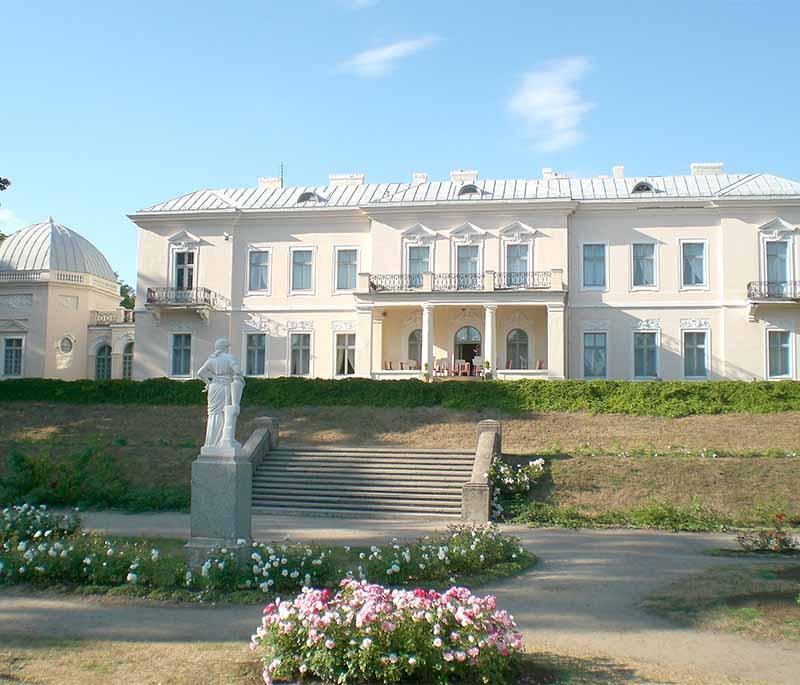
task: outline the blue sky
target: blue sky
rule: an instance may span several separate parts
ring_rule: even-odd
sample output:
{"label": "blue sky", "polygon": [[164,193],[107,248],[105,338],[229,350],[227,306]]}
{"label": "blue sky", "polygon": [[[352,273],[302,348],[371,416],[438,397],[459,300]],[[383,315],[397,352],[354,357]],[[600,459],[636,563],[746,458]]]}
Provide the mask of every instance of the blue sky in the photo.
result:
{"label": "blue sky", "polygon": [[0,173],[14,185],[0,196],[0,229],[7,233],[50,215],[94,241],[128,283],[136,279],[136,232],[126,213],[198,188],[254,186],[259,175],[276,175],[283,161],[287,184],[323,184],[330,172],[364,172],[370,181],[406,181],[415,170],[443,179],[454,168],[477,168],[482,178],[533,178],[546,166],[574,175],[608,174],[613,164],[624,164],[629,175],[687,173],[691,161],[723,161],[730,172],[766,171],[800,180],[800,57],[795,43],[800,9],[798,2],[562,2],[323,0],[317,2],[83,1],[79,2],[6,2],[0,15],[0,39],[4,65],[0,73]]}

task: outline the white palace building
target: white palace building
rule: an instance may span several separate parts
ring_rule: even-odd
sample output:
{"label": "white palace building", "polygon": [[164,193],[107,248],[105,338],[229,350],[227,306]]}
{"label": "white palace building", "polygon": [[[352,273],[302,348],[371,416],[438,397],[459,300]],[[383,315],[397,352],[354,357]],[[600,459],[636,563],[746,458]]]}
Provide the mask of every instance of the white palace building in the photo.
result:
{"label": "white palace building", "polygon": [[692,164],[690,176],[627,177],[619,166],[608,176],[573,180],[546,169],[535,180],[480,180],[476,171],[453,171],[447,181],[433,181],[420,172],[404,183],[366,183],[362,175],[333,175],[326,187],[283,187],[280,178],[261,178],[255,188],[199,190],[134,213],[129,217],[139,227],[135,378],[191,378],[219,337],[227,336],[250,376],[367,377],[379,379],[444,376],[563,379],[797,379],[800,323],[799,255],[800,183],[763,173],[727,174],[719,163]]}

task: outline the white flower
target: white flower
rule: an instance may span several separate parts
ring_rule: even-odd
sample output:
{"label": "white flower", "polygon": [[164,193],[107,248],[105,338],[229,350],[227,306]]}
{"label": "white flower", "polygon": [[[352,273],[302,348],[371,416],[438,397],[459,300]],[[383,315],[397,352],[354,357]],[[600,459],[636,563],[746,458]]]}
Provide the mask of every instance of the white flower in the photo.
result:
{"label": "white flower", "polygon": [[133,573],[128,573],[127,577],[126,578],[127,582],[128,582],[132,584],[136,584],[138,579],[137,575]]}
{"label": "white flower", "polygon": [[361,646],[361,650],[365,650],[369,649],[372,645],[372,641],[371,639],[367,637],[362,641]]}

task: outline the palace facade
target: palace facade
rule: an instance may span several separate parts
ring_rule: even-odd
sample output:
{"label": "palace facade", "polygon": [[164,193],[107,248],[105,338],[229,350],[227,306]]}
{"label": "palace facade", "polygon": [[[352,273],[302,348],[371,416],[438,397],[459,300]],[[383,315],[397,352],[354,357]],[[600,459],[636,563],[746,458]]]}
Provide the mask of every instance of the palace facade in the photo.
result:
{"label": "palace facade", "polygon": [[574,180],[545,169],[540,179],[481,181],[475,171],[453,171],[447,181],[434,181],[418,172],[406,183],[366,183],[362,174],[334,175],[327,186],[283,187],[281,179],[263,177],[254,188],[199,190],[129,215],[139,229],[135,378],[161,377],[192,378],[218,337],[229,337],[249,376],[369,377],[379,379],[455,375],[472,378],[487,372],[498,378],[743,379],[797,379],[800,314],[797,231],[800,224],[800,183],[763,173],[727,174],[720,164],[692,164],[689,176],[627,177],[619,166],[608,176]]}

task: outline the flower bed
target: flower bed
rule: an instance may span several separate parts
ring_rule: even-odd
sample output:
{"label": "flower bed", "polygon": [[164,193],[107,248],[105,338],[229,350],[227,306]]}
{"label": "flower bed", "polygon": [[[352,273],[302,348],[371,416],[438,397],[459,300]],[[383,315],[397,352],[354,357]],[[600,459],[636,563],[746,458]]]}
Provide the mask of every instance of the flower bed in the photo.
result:
{"label": "flower bed", "polygon": [[243,565],[232,552],[223,548],[213,551],[196,572],[189,570],[179,549],[165,554],[157,547],[134,540],[108,539],[82,531],[75,516],[48,513],[45,508],[25,505],[5,508],[0,516],[0,583],[27,583],[42,586],[89,586],[100,592],[110,590],[131,594],[168,593],[175,599],[217,599],[243,593],[238,599],[253,601],[260,593],[298,592],[303,587],[335,587],[343,576],[398,585],[427,581],[453,583],[458,576],[510,575],[530,565],[536,559],[521,547],[516,539],[504,535],[494,526],[453,525],[447,533],[405,545],[396,542],[367,549],[328,548],[299,544],[253,544],[249,560]]}
{"label": "flower bed", "polygon": [[492,461],[489,473],[489,479],[492,489],[492,518],[497,519],[502,518],[504,511],[503,501],[507,504],[522,502],[526,500],[532,487],[544,474],[544,458],[539,458],[530,461],[524,465],[512,465],[499,456],[494,456]]}
{"label": "flower bed", "polygon": [[346,578],[335,595],[329,590],[305,589],[292,601],[276,601],[265,608],[262,623],[252,637],[251,649],[260,653],[265,665],[263,675],[265,683],[315,677],[326,683],[392,683],[413,682],[436,683],[490,683],[500,685],[509,681],[516,657],[522,651],[522,640],[512,616],[497,608],[494,596],[476,597],[466,588],[454,587],[442,594],[420,590],[393,590]]}

